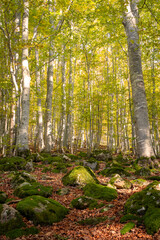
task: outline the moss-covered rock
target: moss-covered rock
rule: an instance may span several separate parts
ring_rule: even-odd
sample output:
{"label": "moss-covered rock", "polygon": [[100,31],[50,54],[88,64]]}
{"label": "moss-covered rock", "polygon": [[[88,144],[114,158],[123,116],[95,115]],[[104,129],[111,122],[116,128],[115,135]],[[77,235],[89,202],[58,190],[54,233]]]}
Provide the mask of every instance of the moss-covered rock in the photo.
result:
{"label": "moss-covered rock", "polygon": [[134,185],[145,186],[149,184],[150,183],[146,180],[141,178],[136,178],[138,179],[131,180],[131,183]]}
{"label": "moss-covered rock", "polygon": [[17,207],[16,207],[19,212],[29,220],[32,220],[35,225],[39,224],[42,225],[51,225],[52,223],[61,221],[65,216],[68,212],[68,209],[61,205],[61,204],[54,200],[45,198],[41,196],[37,196],[33,195],[35,196],[30,196],[24,199],[17,204]]}
{"label": "moss-covered rock", "polygon": [[160,181],[160,176],[152,176],[147,178],[149,180],[155,180]]}
{"label": "moss-covered rock", "polygon": [[159,182],[155,181],[154,182],[150,184],[143,190],[139,192],[133,194],[126,202],[124,207],[125,211],[125,213],[131,213],[139,215],[144,215],[149,207],[158,208],[160,208],[160,191],[156,189],[160,188],[159,187]]}
{"label": "moss-covered rock", "polygon": [[113,176],[115,174],[119,174],[121,176],[130,176],[130,173],[126,171],[125,170],[124,168],[120,167],[113,167],[111,168],[102,170],[100,173],[102,175],[108,177]]}
{"label": "moss-covered rock", "polygon": [[0,204],[2,204],[6,202],[7,198],[7,194],[5,192],[1,191],[0,192]]}
{"label": "moss-covered rock", "polygon": [[133,222],[129,222],[124,225],[124,226],[120,231],[123,236],[125,234],[135,227],[135,223]]}
{"label": "moss-covered rock", "polygon": [[9,206],[5,204],[0,204],[0,235],[2,235],[11,230],[16,229],[14,228],[19,228],[23,226],[24,226],[24,224],[22,218],[20,214],[17,210],[12,207]]}
{"label": "moss-covered rock", "polygon": [[86,161],[86,160],[83,161],[83,165],[88,167],[92,169],[94,172],[94,170],[98,170],[99,166],[99,163],[95,160],[97,159],[91,158],[90,159]]}
{"label": "moss-covered rock", "polygon": [[122,178],[119,174],[116,174],[111,178],[109,183],[113,185],[118,189],[130,189],[132,186],[131,182],[128,180]]}
{"label": "moss-covered rock", "polygon": [[20,184],[24,182],[28,182],[31,183],[36,182],[36,178],[30,174],[26,172],[22,172],[20,173],[16,173],[13,177],[11,181],[12,186],[15,187],[19,186]]}
{"label": "moss-covered rock", "polygon": [[95,175],[91,169],[87,167],[79,166],[73,169],[62,178],[62,181],[64,185],[69,185],[74,186],[78,185],[83,186],[87,184],[88,183],[98,183],[98,181]]}
{"label": "moss-covered rock", "polygon": [[150,169],[146,168],[141,168],[137,170],[136,169],[135,175],[140,176],[150,176],[151,174],[151,173]]}
{"label": "moss-covered rock", "polygon": [[84,196],[80,196],[82,197],[79,197],[75,199],[74,198],[71,202],[71,204],[74,208],[82,210],[87,208],[91,209],[98,208],[104,206],[103,202],[102,204],[98,204],[98,203],[95,199],[88,197]]}
{"label": "moss-covered rock", "polygon": [[0,161],[0,171],[10,171],[21,170],[25,169],[26,161],[24,158],[20,157],[3,157],[5,158],[1,158]]}
{"label": "moss-covered rock", "polygon": [[98,184],[92,183],[87,184],[83,189],[84,193],[84,195],[85,195],[89,197],[96,198],[94,199],[99,199],[103,200],[110,201],[116,198],[117,198],[117,191],[114,189]]}
{"label": "moss-covered rock", "polygon": [[34,234],[38,234],[39,232],[39,230],[35,227],[32,227],[23,229],[22,228],[14,229],[10,231],[5,234],[8,238],[9,236],[9,239],[15,239],[23,236],[27,236],[31,234],[34,235]]}
{"label": "moss-covered rock", "polygon": [[85,219],[77,222],[80,224],[83,225],[96,225],[107,220],[108,218],[108,216],[106,216],[104,217],[90,218]]}
{"label": "moss-covered rock", "polygon": [[43,186],[42,184],[35,182],[34,181],[31,185],[31,183],[23,182],[25,183],[19,184],[21,185],[17,187],[14,192],[14,195],[19,197],[20,198],[24,198],[28,196],[37,195],[39,195],[44,197],[48,197],[52,195],[53,189],[52,187],[48,186]]}
{"label": "moss-covered rock", "polygon": [[145,215],[144,216],[144,222],[146,229],[147,233],[149,234],[153,234],[157,232],[158,232],[158,231],[160,228],[160,208],[156,208],[150,207],[147,211]]}
{"label": "moss-covered rock", "polygon": [[126,223],[126,222],[131,220],[132,221],[136,221],[140,223],[141,221],[142,223],[142,218],[139,216],[132,214],[128,213],[130,214],[127,214],[122,217],[121,216],[120,223]]}

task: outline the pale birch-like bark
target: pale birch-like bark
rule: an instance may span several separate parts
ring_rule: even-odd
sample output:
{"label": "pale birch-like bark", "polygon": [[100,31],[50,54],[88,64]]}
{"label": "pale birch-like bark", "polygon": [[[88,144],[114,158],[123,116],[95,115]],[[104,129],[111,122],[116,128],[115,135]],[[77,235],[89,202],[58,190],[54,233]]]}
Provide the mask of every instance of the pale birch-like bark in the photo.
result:
{"label": "pale birch-like bark", "polygon": [[127,10],[124,10],[124,20],[123,22],[127,37],[128,46],[129,64],[130,76],[132,88],[132,93],[134,109],[135,124],[136,128],[137,147],[137,151],[138,156],[143,157],[149,157],[154,156],[154,152],[152,146],[149,126],[148,111],[146,97],[144,84],[143,77],[141,61],[141,54],[139,41],[138,26],[138,4],[139,0],[130,0],[127,6]]}
{"label": "pale birch-like bark", "polygon": [[41,79],[39,67],[39,54],[38,49],[35,49],[36,68],[36,84],[38,96],[37,101],[37,105],[38,109],[37,114],[38,114],[37,119],[37,126],[38,124],[37,129],[38,127],[37,134],[37,146],[40,152],[44,147],[43,130],[43,118],[41,102]]}
{"label": "pale birch-like bark", "polygon": [[22,87],[22,113],[19,130],[18,134],[17,147],[17,153],[21,155],[27,153],[29,150],[28,136],[29,116],[29,110],[30,90],[30,75],[28,59],[28,47],[26,46],[28,39],[29,29],[28,31],[29,13],[29,1],[27,0],[25,0],[23,1],[24,9],[22,21],[22,41],[24,45],[23,49],[22,50],[22,82],[23,80]]}
{"label": "pale birch-like bark", "polygon": [[[45,128],[45,148],[44,148],[46,152],[50,152],[52,147],[52,105],[53,87],[53,71],[54,61],[53,57],[54,53],[53,48],[54,47],[53,43],[53,39],[51,39],[50,42],[49,57],[49,61],[47,75],[47,92],[46,101],[46,105]],[[53,13],[53,9],[52,0],[50,0],[49,3],[49,12],[52,13]],[[50,16],[50,23],[53,30],[54,28],[54,23],[53,18],[54,17]]]}

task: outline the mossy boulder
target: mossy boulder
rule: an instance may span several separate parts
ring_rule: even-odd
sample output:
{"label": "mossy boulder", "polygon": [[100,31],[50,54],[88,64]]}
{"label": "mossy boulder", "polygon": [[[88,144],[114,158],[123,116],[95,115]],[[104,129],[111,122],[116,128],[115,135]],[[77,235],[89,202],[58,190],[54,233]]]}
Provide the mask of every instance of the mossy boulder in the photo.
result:
{"label": "mossy boulder", "polygon": [[86,161],[86,160],[83,161],[83,165],[88,167],[92,169],[94,172],[94,170],[98,170],[99,166],[99,163],[95,160],[97,159],[91,158],[90,159]]}
{"label": "mossy boulder", "polygon": [[131,213],[139,215],[144,215],[149,207],[156,208],[160,208],[160,193],[159,182],[155,181],[154,182],[150,184],[143,190],[139,192],[133,194],[126,202],[124,207],[125,213]]}
{"label": "mossy boulder", "polygon": [[23,236],[27,236],[31,234],[34,235],[34,234],[38,234],[39,232],[39,230],[35,227],[32,227],[23,229],[22,228],[14,229],[10,231],[5,234],[8,238],[9,236],[9,239],[15,239]]}
{"label": "mossy boulder", "polygon": [[150,169],[146,168],[142,167],[144,168],[141,168],[137,170],[136,169],[135,175],[140,176],[145,176],[143,177],[147,176],[150,176],[151,174],[151,173]]}
{"label": "mossy boulder", "polygon": [[112,168],[102,170],[100,173],[100,174],[104,176],[109,177],[113,176],[115,174],[119,174],[121,176],[130,176],[130,173],[125,170],[124,168],[120,167],[110,167]]}
{"label": "mossy boulder", "polygon": [[52,195],[53,189],[52,187],[48,186],[43,186],[42,184],[35,182],[31,183],[33,184],[27,182],[23,182],[25,183],[19,184],[21,185],[17,187],[14,192],[14,195],[19,197],[20,198],[24,198],[28,196],[37,195],[43,196],[44,197],[48,197]]}
{"label": "mossy boulder", "polygon": [[23,226],[24,226],[24,224],[22,218],[20,214],[17,210],[12,207],[11,207],[6,204],[0,204],[0,235],[2,235],[11,230],[16,229],[14,228],[19,228]]}
{"label": "mossy boulder", "polygon": [[117,191],[115,189],[107,187],[108,186],[104,186],[99,184],[92,183],[87,184],[83,189],[84,193],[84,195],[85,195],[89,197],[96,198],[94,199],[99,199],[108,201],[112,201],[113,199],[117,198]]}
{"label": "mossy boulder", "polygon": [[77,185],[84,186],[89,183],[98,183],[98,181],[95,175],[91,169],[87,167],[79,166],[73,169],[62,178],[62,181],[64,185],[68,185],[75,186]]}
{"label": "mossy boulder", "polygon": [[5,192],[1,191],[0,192],[0,204],[5,203],[7,199],[7,194]]}
{"label": "mossy boulder", "polygon": [[158,232],[158,231],[160,228],[160,208],[158,208],[150,207],[147,211],[145,215],[144,216],[144,222],[146,229],[147,233],[149,234],[153,234],[157,232]]}
{"label": "mossy boulder", "polygon": [[110,180],[109,183],[113,185],[118,189],[130,189],[132,186],[131,182],[128,180],[122,178],[119,174],[115,174]]}
{"label": "mossy boulder", "polygon": [[74,208],[82,210],[87,208],[92,209],[104,206],[104,204],[98,204],[98,203],[95,199],[88,197],[84,196],[80,196],[82,197],[79,197],[75,199],[74,198],[71,202],[71,204]]}
{"label": "mossy boulder", "polygon": [[103,217],[91,218],[89,218],[82,220],[78,221],[78,223],[85,226],[86,225],[96,225],[107,220],[108,218],[108,216]]}
{"label": "mossy boulder", "polygon": [[31,183],[36,182],[36,178],[30,174],[26,172],[22,172],[20,173],[16,173],[13,177],[11,181],[12,186],[14,187],[18,187],[21,183],[26,182]]}
{"label": "mossy boulder", "polygon": [[136,178],[138,179],[131,180],[131,182],[133,185],[144,186],[148,185],[150,183],[146,180],[141,178]]}
{"label": "mossy boulder", "polygon": [[0,161],[0,171],[12,171],[21,170],[25,169],[26,161],[24,158],[20,157],[3,157],[5,158],[1,158]]}
{"label": "mossy boulder", "polygon": [[56,201],[52,199],[48,199],[41,196],[39,196],[33,195],[35,196],[30,196],[24,199],[17,204],[17,207],[16,207],[19,212],[29,220],[32,220],[35,225],[39,225],[37,224],[44,225],[52,225],[52,223],[58,222],[62,220],[68,212],[68,209],[66,208]]}

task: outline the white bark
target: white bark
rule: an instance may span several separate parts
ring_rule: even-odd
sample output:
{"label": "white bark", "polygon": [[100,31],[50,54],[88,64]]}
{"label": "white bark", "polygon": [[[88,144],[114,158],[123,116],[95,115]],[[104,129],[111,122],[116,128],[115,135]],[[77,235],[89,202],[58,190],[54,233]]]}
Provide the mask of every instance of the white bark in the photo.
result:
{"label": "white bark", "polygon": [[[54,62],[53,57],[54,53],[53,48],[53,39],[50,40],[49,58],[49,62],[47,74],[47,88],[46,105],[46,115],[45,122],[46,120],[45,131],[45,150],[46,152],[50,152],[52,147],[52,106],[53,88],[53,70]],[[52,1],[50,0],[49,5],[49,12],[52,13],[53,11]],[[52,29],[54,29],[54,25],[53,18],[54,17],[50,16],[50,22]]]}
{"label": "white bark", "polygon": [[144,85],[142,69],[141,62],[141,54],[139,42],[138,25],[138,10],[137,3],[138,5],[138,0],[130,0],[127,9],[124,13],[124,22],[123,22],[125,29],[127,37],[128,46],[129,62],[130,76],[132,88],[133,103],[134,107],[134,112],[136,131],[137,145],[138,155],[141,157],[149,157],[154,156],[154,154],[151,142],[150,131],[149,126],[148,111]]}
{"label": "white bark", "polygon": [[28,32],[29,12],[29,2],[28,0],[24,0],[23,2],[24,6],[24,10],[22,22],[22,43],[23,41],[24,46],[22,50],[22,82],[23,80],[22,86],[23,90],[22,91],[22,114],[21,118],[19,131],[17,145],[17,150],[18,154],[24,153],[29,150],[28,137],[29,116],[29,109],[30,89],[30,76],[28,60],[28,47],[24,44],[27,44],[29,31]]}

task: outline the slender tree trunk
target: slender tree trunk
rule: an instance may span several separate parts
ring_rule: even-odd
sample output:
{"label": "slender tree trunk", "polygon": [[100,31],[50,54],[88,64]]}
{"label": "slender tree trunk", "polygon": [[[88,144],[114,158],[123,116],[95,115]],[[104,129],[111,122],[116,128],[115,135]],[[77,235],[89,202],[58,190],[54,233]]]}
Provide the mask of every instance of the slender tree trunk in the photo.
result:
{"label": "slender tree trunk", "polygon": [[36,84],[38,97],[37,100],[37,108],[38,106],[37,117],[37,146],[40,152],[44,147],[43,130],[43,117],[42,113],[41,98],[41,79],[39,67],[39,54],[38,49],[35,49],[36,68]]}
{"label": "slender tree trunk", "polygon": [[[21,118],[19,131],[18,136],[17,147],[17,151],[18,155],[27,154],[28,154],[29,148],[28,130],[29,122],[29,109],[30,89],[30,76],[28,60],[28,47],[26,46],[24,46],[22,50],[22,78],[23,82],[22,101],[22,114]],[[25,0],[23,1],[24,5],[24,10],[22,22],[22,40],[24,44],[27,44],[29,31],[28,32],[29,12],[29,1],[27,0]]]}
{"label": "slender tree trunk", "polygon": [[130,0],[126,11],[124,11],[124,20],[123,22],[127,37],[128,47],[130,76],[132,88],[132,93],[134,109],[135,124],[136,128],[137,147],[138,153],[137,151],[138,156],[143,157],[149,157],[154,156],[154,152],[152,146],[149,126],[148,111],[146,97],[144,84],[143,77],[141,61],[141,55],[139,42],[138,25],[138,9],[137,5],[139,0]]}
{"label": "slender tree trunk", "polygon": [[[53,87],[53,68],[54,64],[53,55],[54,55],[53,48],[53,41],[51,38],[50,42],[49,55],[49,60],[47,74],[47,92],[46,101],[46,105],[45,128],[45,150],[46,152],[50,152],[52,147],[52,105]],[[49,12],[52,13],[53,11],[52,0],[50,0],[49,3]],[[50,16],[50,23],[52,28],[54,29],[54,27],[53,16]]]}

